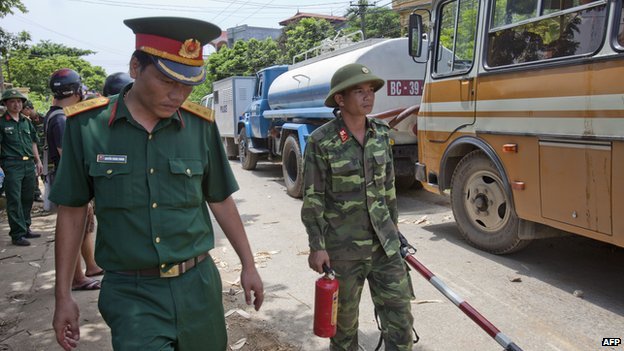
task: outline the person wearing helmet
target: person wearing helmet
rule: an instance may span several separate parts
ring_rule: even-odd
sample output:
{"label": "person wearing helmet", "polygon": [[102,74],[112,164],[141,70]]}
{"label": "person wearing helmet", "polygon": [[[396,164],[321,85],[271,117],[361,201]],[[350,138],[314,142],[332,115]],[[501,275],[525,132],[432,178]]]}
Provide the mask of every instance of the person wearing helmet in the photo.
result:
{"label": "person wearing helmet", "polygon": [[8,89],[2,95],[1,101],[7,110],[0,119],[0,166],[5,174],[4,185],[7,201],[7,213],[10,229],[10,234],[13,245],[22,246],[30,246],[28,239],[40,237],[42,235],[34,233],[30,230],[31,220],[31,213],[34,197],[35,177],[42,172],[42,166],[37,146],[38,139],[35,128],[29,119],[20,113],[27,98],[16,89]]}
{"label": "person wearing helmet", "polygon": [[322,274],[324,265],[333,269],[339,282],[337,326],[337,333],[330,341],[330,350],[358,350],[358,324],[359,304],[364,280],[368,281],[376,312],[381,323],[382,337],[387,350],[412,350],[412,318],[410,301],[412,297],[411,282],[399,249],[398,215],[389,127],[385,122],[367,117],[372,111],[376,92],[384,85],[384,81],[372,74],[366,66],[359,64],[349,64],[338,69],[332,77],[330,91],[325,100],[325,106],[333,107],[336,117],[314,131],[307,140],[304,165],[304,194],[301,217],[308,235],[310,251],[308,262],[311,269]]}
{"label": "person wearing helmet", "polygon": [[[67,68],[63,68],[53,72],[50,78],[49,86],[53,94],[52,104],[46,115],[44,129],[45,134],[44,157],[44,173],[46,178],[44,196],[44,209],[49,210],[55,209],[55,204],[49,200],[49,192],[54,183],[62,153],[62,144],[66,123],[64,108],[71,106],[81,101],[85,95],[86,88],[82,83],[80,75],[74,70]],[[100,288],[100,281],[89,277],[102,271],[95,261],[94,254],[93,212],[91,208],[87,213],[87,221],[81,246],[83,257],[87,270],[83,273],[81,260],[78,260],[75,267],[72,285],[72,290],[96,290]]]}
{"label": "person wearing helmet", "polygon": [[103,92],[103,96],[109,96],[118,94],[122,89],[126,85],[133,82],[132,77],[128,73],[124,72],[116,72],[107,76],[104,83]]}
{"label": "person wearing helmet", "polygon": [[187,100],[194,87],[205,82],[206,70],[202,55],[202,47],[222,34],[219,27],[201,20],[172,17],[129,18],[123,22],[136,34],[136,49],[130,58],[129,71],[134,82],[125,86],[119,94],[93,99],[68,107],[63,153],[50,198],[59,205],[56,232],[56,301],[53,325],[58,343],[66,350],[76,347],[79,336],[79,309],[70,292],[72,270],[76,261],[88,202],[94,198],[97,210],[98,228],[96,252],[97,262],[106,272],[98,300],[100,313],[111,330],[113,349],[118,350],[227,350],[227,338],[219,272],[209,253],[215,243],[211,217],[212,213],[242,262],[241,281],[247,303],[259,310],[264,296],[263,287],[242,222],[232,195],[238,188],[222,144],[211,110]]}

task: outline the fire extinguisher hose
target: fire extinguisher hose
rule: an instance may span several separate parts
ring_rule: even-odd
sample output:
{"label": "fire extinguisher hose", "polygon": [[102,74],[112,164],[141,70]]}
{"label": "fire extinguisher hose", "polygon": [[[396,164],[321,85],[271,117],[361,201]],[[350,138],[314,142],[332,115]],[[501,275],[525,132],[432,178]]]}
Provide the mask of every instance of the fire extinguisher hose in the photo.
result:
{"label": "fire extinguisher hose", "polygon": [[522,351],[522,349],[513,342],[508,336],[503,333],[495,326],[467,302],[463,300],[460,296],[453,291],[441,280],[436,276],[413,256],[415,249],[407,241],[403,235],[399,233],[401,244],[401,254],[408,264],[418,271],[421,275],[471,319],[497,342],[507,351]]}

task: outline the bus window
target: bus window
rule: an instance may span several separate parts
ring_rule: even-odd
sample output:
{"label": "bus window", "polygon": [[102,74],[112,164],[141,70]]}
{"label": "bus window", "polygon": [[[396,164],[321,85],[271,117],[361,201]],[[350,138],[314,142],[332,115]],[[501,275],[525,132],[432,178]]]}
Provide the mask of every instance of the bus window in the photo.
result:
{"label": "bus window", "polygon": [[624,47],[624,3],[622,3],[622,7],[620,11],[620,21],[618,34],[617,39],[618,42],[621,47]]}
{"label": "bus window", "polygon": [[491,27],[495,28],[519,22],[537,16],[537,12],[538,0],[495,0],[494,5]]}
{"label": "bus window", "polygon": [[544,15],[553,13],[571,8],[588,4],[599,1],[601,0],[543,0],[543,7],[542,14]]}
{"label": "bus window", "polygon": [[457,0],[448,2],[441,7],[440,26],[438,32],[438,40],[437,59],[435,63],[435,73],[441,75],[465,72],[471,67],[474,59],[474,51],[476,31],[476,25],[478,10],[478,0]]}
{"label": "bus window", "polygon": [[560,16],[549,16],[545,18],[522,23],[516,26],[506,27],[499,29],[493,28],[489,33],[489,43],[487,52],[488,66],[493,67],[505,66],[556,58],[589,54],[598,50],[603,40],[606,23],[606,12],[607,8],[605,2],[597,2],[597,6],[580,8],[579,11],[564,11]]}

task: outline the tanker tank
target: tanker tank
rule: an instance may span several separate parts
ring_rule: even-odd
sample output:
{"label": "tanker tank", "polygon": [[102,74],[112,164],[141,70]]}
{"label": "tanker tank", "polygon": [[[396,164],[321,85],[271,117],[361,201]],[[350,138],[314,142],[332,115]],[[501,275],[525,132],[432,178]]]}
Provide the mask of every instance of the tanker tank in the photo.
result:
{"label": "tanker tank", "polygon": [[[264,115],[268,118],[280,118],[286,110],[294,111],[307,108],[326,109],[324,114],[318,116],[331,116],[331,108],[324,108],[324,101],[330,89],[331,78],[337,69],[349,63],[360,63],[370,68],[373,73],[385,81],[384,87],[377,92],[374,108],[371,114],[382,114],[392,111],[401,111],[420,103],[424,76],[424,65],[416,63],[406,52],[407,44],[407,38],[395,39],[370,39],[353,45],[347,48],[338,50],[289,66],[288,70],[275,79],[268,89],[268,102],[272,112]],[[416,115],[413,114],[396,125],[391,135],[396,144],[412,144],[417,142],[415,133]]]}

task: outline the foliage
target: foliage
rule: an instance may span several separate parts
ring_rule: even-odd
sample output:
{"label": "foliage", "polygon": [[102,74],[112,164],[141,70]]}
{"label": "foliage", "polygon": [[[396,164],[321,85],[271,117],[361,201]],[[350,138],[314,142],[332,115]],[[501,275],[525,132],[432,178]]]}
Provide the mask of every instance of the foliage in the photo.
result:
{"label": "foliage", "polygon": [[30,55],[34,57],[48,57],[56,55],[62,55],[74,57],[87,56],[95,53],[94,51],[68,47],[62,44],[54,43],[53,42],[46,40],[41,41],[41,42],[30,47]]}
{"label": "foliage", "polygon": [[[396,38],[401,36],[401,32],[400,17],[398,13],[390,9],[382,7],[373,7],[365,11],[364,19],[365,25],[365,34],[366,38]],[[344,30],[348,33],[360,30],[361,28],[361,18],[359,14],[359,10],[351,7],[347,12],[346,16],[348,20]]]}
{"label": "foliage", "polygon": [[291,63],[294,56],[302,53],[320,44],[323,39],[335,37],[336,32],[335,28],[327,21],[323,19],[318,20],[311,18],[306,18],[296,22],[292,23],[285,27],[279,39],[279,43],[283,53],[283,62]]}
{"label": "foliage", "polygon": [[14,9],[16,9],[23,13],[28,13],[27,9],[21,1],[22,0],[0,0],[0,18],[4,17],[8,14],[15,14]]}

